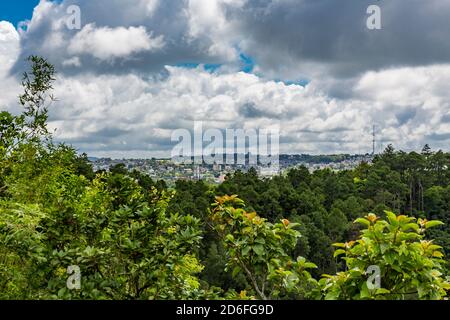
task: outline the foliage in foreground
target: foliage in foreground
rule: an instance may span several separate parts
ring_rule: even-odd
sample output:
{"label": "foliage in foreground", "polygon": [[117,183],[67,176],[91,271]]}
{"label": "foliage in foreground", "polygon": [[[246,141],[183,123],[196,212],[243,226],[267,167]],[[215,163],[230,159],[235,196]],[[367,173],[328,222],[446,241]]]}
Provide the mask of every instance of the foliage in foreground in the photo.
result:
{"label": "foliage in foreground", "polygon": [[[442,247],[424,239],[426,229],[443,224],[439,221],[428,221],[420,218],[416,223],[415,218],[396,214],[386,211],[387,221],[379,219],[376,215],[370,214],[364,218],[358,218],[355,222],[361,224],[367,228],[362,230],[359,240],[334,244],[338,248],[335,252],[334,256],[343,256],[346,266],[346,271],[339,272],[336,276],[328,276],[321,280],[326,299],[387,299],[391,300],[404,299],[429,299],[438,300],[446,296],[446,290],[450,290],[450,283],[443,278],[442,269],[443,258]],[[372,268],[378,269],[373,271],[379,272],[378,285],[369,281],[367,271]]]}
{"label": "foliage in foreground", "polygon": [[[313,176],[303,169],[290,171],[287,177],[260,182],[253,171],[246,175],[237,173],[216,190],[210,190],[199,183],[191,190],[191,185],[179,183],[178,194],[138,172],[130,173],[119,167],[107,172],[93,173],[85,155],[79,157],[73,148],[62,144],[54,144],[47,128],[48,110],[47,100],[54,100],[50,93],[55,72],[51,64],[39,57],[31,57],[32,69],[23,77],[24,93],[19,100],[25,111],[19,116],[0,111],[0,299],[443,299],[450,287],[444,277],[442,248],[425,237],[425,231],[442,223],[385,212],[386,221],[372,214],[364,218],[359,214],[365,209],[372,208],[378,210],[388,205],[400,208],[422,209],[429,202],[437,209],[431,214],[449,220],[446,214],[447,186],[435,186],[415,196],[415,185],[423,187],[425,176],[421,170],[409,171],[406,177],[411,184],[409,202],[401,202],[406,193],[400,177],[374,165],[373,169],[363,165],[355,171],[338,177],[323,170]],[[340,268],[342,263],[332,264],[327,256],[330,239],[337,241],[345,236],[356,241],[337,244],[336,257],[343,257],[343,271],[317,281],[317,270]],[[68,266],[78,266],[81,272],[81,291],[67,288]],[[367,269],[376,265],[381,271],[380,288],[369,288]],[[444,161],[440,154],[438,160],[430,156],[438,178],[445,182]],[[381,206],[352,195],[375,194]],[[365,227],[361,232],[348,223],[349,216]],[[211,275],[222,271],[223,279],[209,281]],[[244,193],[247,202],[226,194]],[[437,228],[440,241],[446,240],[445,230]],[[337,196],[352,194],[344,203]],[[219,194],[211,208],[208,199]],[[249,203],[258,210],[262,217],[249,208]],[[285,209],[291,221],[282,218]],[[276,188],[265,191],[265,183]],[[318,269],[309,257],[319,262]],[[403,164],[396,160],[389,165]],[[308,259],[303,257],[302,252],[308,253]],[[397,178],[390,182],[387,176]]]}
{"label": "foliage in foreground", "polygon": [[311,293],[313,289],[317,287],[317,283],[311,276],[307,269],[317,268],[313,263],[307,262],[305,258],[299,257],[294,261],[290,255],[295,247],[300,234],[295,228],[299,224],[294,224],[285,219],[276,224],[272,224],[260,217],[254,212],[246,212],[242,207],[245,203],[236,196],[218,197],[213,205],[210,219],[223,242],[227,253],[227,268],[231,270],[233,276],[243,272],[252,288],[260,299],[273,299],[283,297],[302,298]]}

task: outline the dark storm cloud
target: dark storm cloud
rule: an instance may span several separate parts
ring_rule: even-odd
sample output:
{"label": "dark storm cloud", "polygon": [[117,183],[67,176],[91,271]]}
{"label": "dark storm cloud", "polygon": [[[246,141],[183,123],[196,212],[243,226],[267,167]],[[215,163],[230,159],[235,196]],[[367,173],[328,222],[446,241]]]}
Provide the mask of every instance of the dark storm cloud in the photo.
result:
{"label": "dark storm cloud", "polygon": [[[368,0],[340,0],[265,1],[249,0],[243,10],[230,10],[229,17],[237,21],[239,31],[243,34],[246,53],[254,57],[257,63],[264,70],[268,69],[277,70],[282,66],[288,66],[300,71],[304,70],[308,64],[316,64],[333,74],[345,77],[366,71],[397,66],[414,66],[450,62],[450,0],[384,0],[380,1]],[[382,14],[382,30],[369,30],[366,26],[367,15],[366,10],[370,4],[380,5]]]}

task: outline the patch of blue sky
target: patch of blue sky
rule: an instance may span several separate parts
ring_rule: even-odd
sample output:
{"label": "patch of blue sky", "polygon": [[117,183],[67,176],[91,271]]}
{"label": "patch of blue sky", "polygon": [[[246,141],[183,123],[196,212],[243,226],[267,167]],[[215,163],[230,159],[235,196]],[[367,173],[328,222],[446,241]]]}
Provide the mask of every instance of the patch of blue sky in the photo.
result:
{"label": "patch of blue sky", "polygon": [[174,66],[188,69],[195,69],[199,67],[200,66],[202,66],[204,70],[210,72],[214,72],[218,70],[222,65],[223,64],[205,64],[186,62],[182,62],[184,63],[179,63]]}
{"label": "patch of blue sky", "polygon": [[241,53],[239,57],[241,62],[241,71],[245,72],[246,73],[252,73],[256,64],[253,58],[244,54],[245,53]]}
{"label": "patch of blue sky", "polygon": [[0,0],[0,21],[4,20],[10,22],[16,27],[17,27],[20,22],[31,19],[33,13],[33,9],[39,4],[39,0],[22,0],[18,1],[6,0]]}
{"label": "patch of blue sky", "polygon": [[[174,66],[190,69],[195,69],[202,65],[205,71],[214,72],[218,70],[219,68],[223,66],[223,64],[204,64],[188,62],[181,62],[183,63],[178,63]],[[255,62],[253,58],[244,54],[245,53],[241,53],[239,56],[240,64],[240,71],[247,73],[252,73],[254,69],[255,65]]]}
{"label": "patch of blue sky", "polygon": [[273,81],[277,82],[281,82],[288,86],[291,85],[298,85],[304,87],[306,87],[310,82],[311,81],[306,79],[296,80],[284,80],[276,79]]}
{"label": "patch of blue sky", "polygon": [[[254,74],[254,71],[256,64],[255,60],[250,56],[243,53],[239,53],[240,67],[240,71],[245,73]],[[221,67],[224,65],[220,64],[205,64],[186,62],[182,62],[184,63],[179,63],[174,66],[190,69],[195,69],[199,67],[199,66],[203,66],[204,70],[212,73],[217,71]],[[275,82],[280,82],[286,85],[297,85],[305,87],[310,83],[310,80],[304,79],[294,80],[290,80],[274,79]]]}

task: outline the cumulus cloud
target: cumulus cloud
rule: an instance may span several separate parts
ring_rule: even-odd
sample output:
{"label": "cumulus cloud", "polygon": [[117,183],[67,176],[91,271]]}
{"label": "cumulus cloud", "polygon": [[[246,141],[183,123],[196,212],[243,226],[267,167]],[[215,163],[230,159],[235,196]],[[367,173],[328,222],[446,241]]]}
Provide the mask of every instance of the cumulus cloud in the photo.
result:
{"label": "cumulus cloud", "polygon": [[[446,120],[449,114],[450,106],[450,93],[446,87],[450,80],[450,65],[437,65],[428,67],[405,68],[386,70],[378,72],[368,72],[362,77],[354,88],[355,96],[372,105],[376,113],[374,117],[379,122],[385,122],[391,127],[386,133],[386,137],[396,138],[396,143],[409,142],[409,148],[418,148],[418,141],[424,143],[428,141],[442,148],[446,148],[445,143],[450,137],[450,124]],[[398,129],[395,133],[394,129]]]}
{"label": "cumulus cloud", "polygon": [[63,66],[72,67],[70,66],[76,67],[80,67],[81,65],[81,63],[79,57],[74,57],[63,61],[62,64]]}
{"label": "cumulus cloud", "polygon": [[[23,58],[31,54],[38,54],[46,57],[57,67],[60,72],[70,74],[86,72],[93,72],[99,74],[110,74],[127,73],[132,71],[146,73],[158,73],[164,70],[164,65],[175,65],[181,63],[227,63],[239,56],[232,39],[224,37],[226,33],[223,27],[227,24],[221,4],[213,11],[199,12],[194,0],[171,0],[167,1],[147,0],[98,0],[94,1],[66,0],[59,2],[41,0],[21,37],[21,55],[15,68],[16,73],[23,69]],[[82,30],[70,30],[67,26],[67,20],[73,17],[67,13],[67,8],[74,4],[80,6]],[[216,28],[214,21],[222,16],[220,26]],[[73,64],[69,63],[75,55],[80,63]],[[202,1],[203,6],[217,1]],[[231,1],[220,0],[231,6]],[[78,69],[79,64],[84,66]]]}
{"label": "cumulus cloud", "polygon": [[9,75],[9,71],[14,64],[20,51],[19,40],[19,34],[11,23],[4,21],[0,21],[0,81],[1,85],[0,104],[0,110],[7,109],[11,109],[15,104],[16,97],[18,94],[18,85],[17,80]]}
{"label": "cumulus cloud", "polygon": [[[137,156],[156,154],[168,156],[173,145],[170,140],[172,132],[177,129],[193,130],[195,121],[202,121],[204,128],[216,128],[222,130],[229,128],[267,128],[277,123],[281,128],[281,152],[292,152],[325,153],[334,151],[356,153],[371,152],[371,126],[376,122],[379,139],[378,149],[392,142],[398,147],[418,149],[429,141],[435,147],[445,147],[446,137],[450,132],[448,123],[441,120],[448,116],[448,109],[440,107],[449,100],[448,93],[439,89],[439,83],[446,80],[449,73],[444,70],[436,74],[429,68],[410,70],[388,71],[366,75],[352,89],[355,93],[355,99],[343,100],[328,97],[314,82],[305,87],[264,80],[258,76],[241,72],[225,74],[207,72],[201,68],[191,69],[167,67],[168,77],[161,81],[157,78],[150,80],[134,75],[100,76],[86,75],[60,79],[56,94],[61,102],[52,110],[51,119],[58,139],[69,142],[93,155],[122,154]],[[405,97],[396,96],[390,99],[391,87],[373,85],[391,77],[394,85]],[[424,80],[430,85],[422,86],[418,94],[416,83],[428,74],[430,78]]]}
{"label": "cumulus cloud", "polygon": [[163,35],[153,38],[147,32],[144,27],[130,27],[126,28],[122,27],[112,28],[104,27],[96,29],[95,24],[88,24],[71,40],[68,48],[68,52],[75,55],[84,54],[91,55],[102,60],[111,60],[117,58],[129,57],[138,52],[147,51],[156,51],[161,49],[164,45]]}
{"label": "cumulus cloud", "polygon": [[0,21],[0,55],[2,63],[0,67],[3,72],[11,67],[16,60],[19,50],[19,35],[18,33],[12,24],[6,21]]}
{"label": "cumulus cloud", "polygon": [[[24,71],[24,58],[31,54],[42,55],[54,63],[59,73],[55,89],[59,102],[51,108],[50,120],[58,140],[68,142],[92,155],[116,157],[170,155],[172,132],[177,129],[193,130],[194,121],[202,121],[205,128],[267,128],[279,123],[281,130],[281,152],[293,153],[371,152],[372,125],[376,123],[379,149],[391,142],[398,148],[418,150],[427,142],[433,147],[447,149],[450,138],[450,94],[447,88],[450,79],[450,45],[447,39],[450,29],[450,2],[441,0],[379,1],[382,11],[382,30],[372,32],[366,28],[366,8],[374,1],[296,0],[98,0],[94,1],[66,0],[55,2],[41,0],[25,30],[18,33],[9,23],[0,23],[0,58],[8,63],[0,65],[0,79],[8,79],[9,86],[0,96],[0,104],[12,105],[11,98],[17,96],[18,81],[7,74],[13,64],[12,75]],[[81,6],[82,29],[70,30],[66,27],[67,7],[73,4]],[[240,54],[250,56],[255,65],[252,73],[239,72]],[[309,85],[301,86],[290,80],[309,79]],[[206,64],[220,64],[214,72],[205,70]]]}

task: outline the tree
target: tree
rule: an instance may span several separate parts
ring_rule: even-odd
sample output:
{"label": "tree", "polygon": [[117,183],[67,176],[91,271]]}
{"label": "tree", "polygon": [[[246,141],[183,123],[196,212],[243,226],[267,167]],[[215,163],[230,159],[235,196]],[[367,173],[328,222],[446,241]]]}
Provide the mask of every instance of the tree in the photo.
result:
{"label": "tree", "polygon": [[24,109],[21,115],[15,116],[5,111],[0,112],[0,197],[5,191],[4,178],[8,173],[10,163],[15,161],[14,153],[22,148],[30,148],[30,145],[38,145],[43,137],[49,138],[49,133],[47,129],[48,109],[48,100],[54,101],[54,98],[50,92],[53,88],[53,84],[55,72],[54,67],[46,60],[40,57],[32,56],[27,59],[31,64],[31,71],[24,73],[22,83],[24,93],[19,97],[19,101]]}
{"label": "tree", "polygon": [[90,162],[86,153],[83,153],[75,158],[74,163],[74,168],[75,172],[79,175],[82,175],[88,179],[91,180],[95,178],[95,173],[94,173],[92,164]]}
{"label": "tree", "polygon": [[294,249],[300,234],[295,229],[296,225],[285,219],[275,224],[268,223],[265,219],[261,218],[255,213],[249,213],[242,209],[244,202],[235,196],[216,197],[210,217],[212,226],[218,233],[223,242],[227,255],[227,268],[232,271],[233,276],[244,273],[251,288],[260,299],[268,299],[294,297],[303,298],[309,294],[316,285],[316,281],[311,276],[307,269],[317,268],[313,263],[307,262],[305,258],[299,256],[294,262],[288,253]]}
{"label": "tree", "polygon": [[24,93],[19,98],[20,103],[24,108],[23,116],[25,117],[27,132],[27,138],[39,141],[40,138],[49,134],[47,127],[48,113],[48,101],[55,101],[54,97],[50,92],[53,88],[53,83],[55,80],[55,71],[54,66],[45,59],[37,56],[31,56],[27,59],[31,64],[31,71],[23,73],[22,85],[24,89]]}
{"label": "tree", "polygon": [[288,174],[288,178],[293,187],[297,189],[298,188],[303,184],[301,183],[309,184],[311,179],[309,171],[305,166],[300,166],[299,168],[295,169],[289,170]]}

